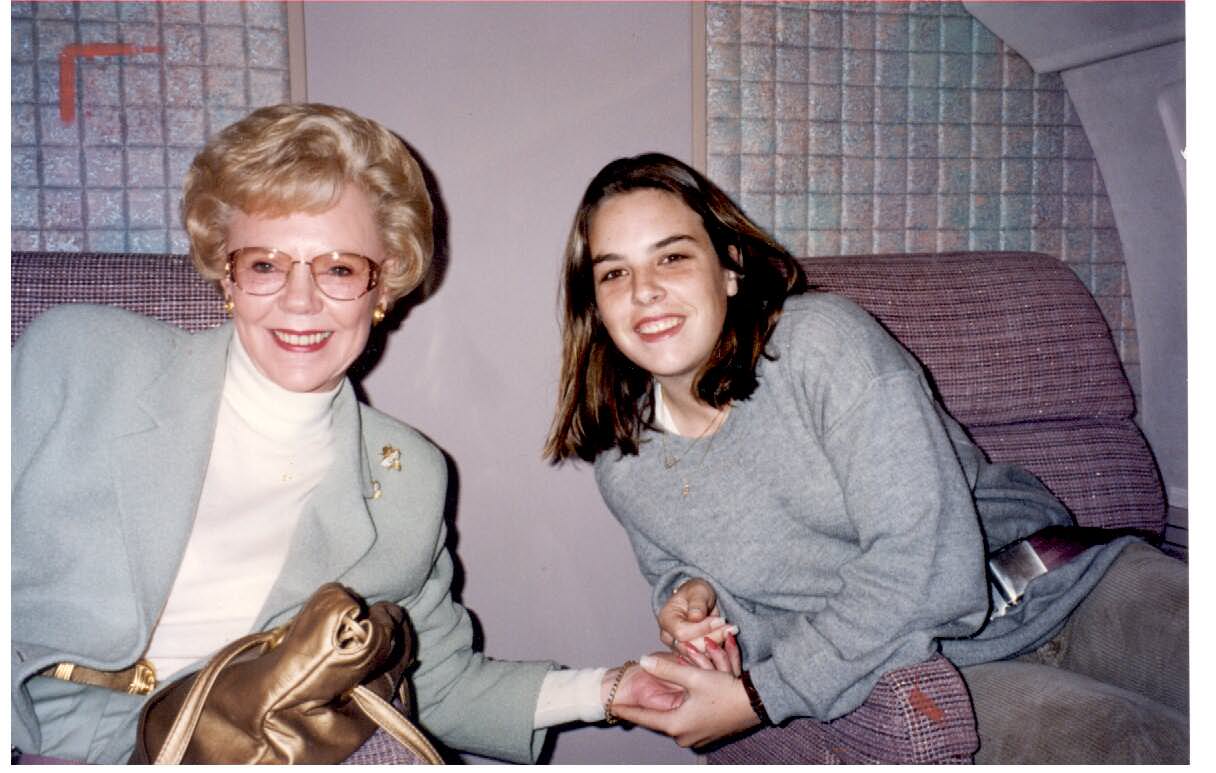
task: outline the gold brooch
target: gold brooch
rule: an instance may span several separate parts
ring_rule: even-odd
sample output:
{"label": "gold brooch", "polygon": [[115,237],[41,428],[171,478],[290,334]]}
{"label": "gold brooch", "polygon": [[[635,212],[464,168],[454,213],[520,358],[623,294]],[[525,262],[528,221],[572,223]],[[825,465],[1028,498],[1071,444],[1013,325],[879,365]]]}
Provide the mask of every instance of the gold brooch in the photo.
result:
{"label": "gold brooch", "polygon": [[382,494],[381,486],[378,481],[372,480],[372,499],[376,500],[380,498]]}
{"label": "gold brooch", "polygon": [[401,471],[401,453],[399,449],[387,444],[382,450],[382,457],[381,466],[387,469],[391,469],[397,471]]}

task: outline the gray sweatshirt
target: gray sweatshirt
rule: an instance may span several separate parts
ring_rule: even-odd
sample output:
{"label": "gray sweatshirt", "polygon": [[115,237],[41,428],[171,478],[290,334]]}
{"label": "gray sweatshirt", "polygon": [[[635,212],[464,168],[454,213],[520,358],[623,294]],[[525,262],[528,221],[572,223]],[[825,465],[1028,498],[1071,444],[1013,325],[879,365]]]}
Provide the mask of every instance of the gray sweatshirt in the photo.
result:
{"label": "gray sweatshirt", "polygon": [[1068,565],[1034,581],[1018,611],[987,623],[992,593],[985,575],[985,553],[1047,526],[1074,522],[1068,512],[1033,476],[1012,466],[990,464],[933,397],[918,362],[864,311],[840,296],[815,293],[789,298],[767,350],[778,359],[759,361],[759,387],[749,399],[736,403],[717,433],[699,440],[646,430],[637,456],[605,451],[595,462],[596,478],[606,503],[627,531],[643,574],[652,585],[656,613],[679,583],[690,577],[705,577],[717,590],[720,612],[739,629],[744,661],[774,723],[802,715],[828,721],[859,707],[884,672],[926,660],[939,649],[959,666],[1011,657],[1037,647],[1054,633],[1114,559],[1126,540],[1089,550]]}

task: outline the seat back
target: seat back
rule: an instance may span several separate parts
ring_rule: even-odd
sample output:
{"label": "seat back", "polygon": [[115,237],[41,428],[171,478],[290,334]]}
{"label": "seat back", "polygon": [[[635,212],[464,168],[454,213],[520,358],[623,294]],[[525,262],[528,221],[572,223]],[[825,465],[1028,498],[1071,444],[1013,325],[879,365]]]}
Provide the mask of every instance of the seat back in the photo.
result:
{"label": "seat back", "polygon": [[199,275],[187,256],[167,254],[13,252],[11,264],[11,343],[15,342],[28,323],[47,308],[64,303],[93,303],[116,306],[162,320],[191,331],[214,327],[226,320],[221,297],[215,287]]}
{"label": "seat back", "polygon": [[1086,288],[1066,266],[1048,255],[1021,252],[846,256],[800,259],[812,287],[848,296],[872,314],[925,365],[945,406],[993,461],[1015,463],[1035,474],[1068,506],[1082,526],[1141,528],[1161,534],[1167,510],[1158,470],[1143,435],[1132,419],[1136,404],[1103,316]]}

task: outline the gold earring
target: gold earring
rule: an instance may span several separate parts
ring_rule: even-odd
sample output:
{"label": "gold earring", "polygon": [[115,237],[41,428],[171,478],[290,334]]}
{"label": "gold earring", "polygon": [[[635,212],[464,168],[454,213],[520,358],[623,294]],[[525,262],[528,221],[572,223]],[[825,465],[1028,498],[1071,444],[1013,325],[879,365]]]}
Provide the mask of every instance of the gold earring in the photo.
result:
{"label": "gold earring", "polygon": [[235,304],[231,297],[226,297],[223,308],[226,314],[230,317],[232,317],[234,312]]}
{"label": "gold earring", "polygon": [[373,309],[371,317],[373,325],[378,325],[384,320],[386,313],[382,307],[377,306]]}

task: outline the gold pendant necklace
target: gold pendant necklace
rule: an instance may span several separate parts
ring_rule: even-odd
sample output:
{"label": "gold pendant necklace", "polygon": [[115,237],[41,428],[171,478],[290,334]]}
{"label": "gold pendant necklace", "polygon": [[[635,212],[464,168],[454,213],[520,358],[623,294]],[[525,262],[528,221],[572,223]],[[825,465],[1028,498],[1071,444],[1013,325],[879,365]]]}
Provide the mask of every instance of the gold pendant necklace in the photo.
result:
{"label": "gold pendant necklace", "polygon": [[[664,468],[669,470],[677,466],[696,446],[703,438],[723,422],[729,410],[729,405],[715,416],[682,454],[676,456],[668,450],[666,440],[667,431],[663,431],[660,435],[660,439],[662,447]],[[690,483],[686,474],[682,475],[681,496],[686,499],[690,493]],[[700,459],[699,463],[703,463],[712,445],[716,431],[714,431],[705,447]]]}

